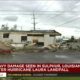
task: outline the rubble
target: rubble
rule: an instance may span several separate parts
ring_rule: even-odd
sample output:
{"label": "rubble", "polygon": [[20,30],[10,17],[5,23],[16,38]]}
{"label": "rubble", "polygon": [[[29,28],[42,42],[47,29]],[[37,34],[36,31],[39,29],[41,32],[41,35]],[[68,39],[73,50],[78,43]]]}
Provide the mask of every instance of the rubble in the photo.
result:
{"label": "rubble", "polygon": [[9,43],[0,41],[0,53],[11,53],[11,48],[12,48]]}

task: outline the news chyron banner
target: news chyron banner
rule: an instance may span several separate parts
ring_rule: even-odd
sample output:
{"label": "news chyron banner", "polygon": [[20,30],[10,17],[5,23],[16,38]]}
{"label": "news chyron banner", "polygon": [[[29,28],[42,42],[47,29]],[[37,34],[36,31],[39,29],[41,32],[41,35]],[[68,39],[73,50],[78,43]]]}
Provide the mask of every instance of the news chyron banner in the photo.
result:
{"label": "news chyron banner", "polygon": [[0,64],[0,77],[16,76],[23,76],[21,75],[26,76],[54,76],[68,74],[66,75],[74,74],[78,74],[76,75],[80,74],[80,64],[62,64],[54,63],[48,64],[42,63],[44,64],[30,64],[32,63],[28,64],[22,64],[24,63],[18,64],[13,64],[9,63],[11,64]]}

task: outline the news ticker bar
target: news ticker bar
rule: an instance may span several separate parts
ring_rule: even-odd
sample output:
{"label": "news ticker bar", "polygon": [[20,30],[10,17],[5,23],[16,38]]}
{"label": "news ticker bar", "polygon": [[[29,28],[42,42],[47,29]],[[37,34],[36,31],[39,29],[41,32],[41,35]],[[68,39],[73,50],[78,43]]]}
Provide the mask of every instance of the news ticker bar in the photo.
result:
{"label": "news ticker bar", "polygon": [[46,74],[42,73],[38,74],[35,73],[31,74],[7,74],[6,77],[80,77],[80,74],[78,73],[53,73],[55,74],[51,73],[47,74],[46,72]]}
{"label": "news ticker bar", "polygon": [[18,73],[12,74],[7,73],[9,74],[5,73],[2,73],[1,71],[0,76],[1,77],[80,77],[80,74],[79,73],[75,74],[77,73],[56,73],[52,74],[54,73],[51,73],[47,74],[49,73],[44,74],[44,73],[37,74],[35,73],[29,74],[25,73],[27,74],[19,74],[21,73],[16,74]]}
{"label": "news ticker bar", "polygon": [[15,63],[11,63],[9,64],[0,64],[0,72],[13,73],[80,73],[80,64],[69,64],[71,63],[67,64],[68,63],[64,64],[60,64],[56,63],[46,64],[45,63],[41,64],[30,64],[32,63],[28,64],[22,64],[24,63],[21,64],[17,63],[19,64]]}

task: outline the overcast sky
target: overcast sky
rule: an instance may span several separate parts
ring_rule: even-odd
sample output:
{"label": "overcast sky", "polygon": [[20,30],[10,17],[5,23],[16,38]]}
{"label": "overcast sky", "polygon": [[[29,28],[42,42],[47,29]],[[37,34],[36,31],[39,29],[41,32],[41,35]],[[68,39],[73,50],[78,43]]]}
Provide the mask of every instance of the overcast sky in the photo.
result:
{"label": "overcast sky", "polygon": [[36,29],[45,29],[49,30],[53,29],[54,31],[54,29],[61,33],[62,33],[63,36],[70,36],[74,35],[75,36],[80,37],[80,0],[0,0],[0,25],[4,24],[8,24],[8,25],[11,29],[11,27],[16,24],[18,25],[18,29],[21,29],[21,26],[23,30],[32,30],[33,28],[33,15],[32,17],[33,11],[34,11],[36,19],[37,24],[36,25]]}

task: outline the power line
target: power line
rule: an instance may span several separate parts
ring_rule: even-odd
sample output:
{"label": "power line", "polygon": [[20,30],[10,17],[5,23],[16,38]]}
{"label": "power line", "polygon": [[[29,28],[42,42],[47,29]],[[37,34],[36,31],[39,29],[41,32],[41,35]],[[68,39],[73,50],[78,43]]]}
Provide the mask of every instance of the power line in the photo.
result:
{"label": "power line", "polygon": [[[80,14],[80,11],[36,11],[35,14],[38,15],[52,15],[56,14],[56,17],[63,14],[67,12],[72,12],[72,14],[76,14],[74,15]],[[19,15],[32,15],[32,11],[20,11],[14,10],[16,11],[12,10],[0,10],[1,11],[2,11],[0,14],[1,15],[10,15],[10,14],[14,15],[18,14]],[[4,12],[5,12],[5,13],[4,14]],[[16,13],[15,14],[15,12],[16,12]]]}
{"label": "power line", "polygon": [[[7,12],[5,13],[0,13],[0,15],[11,15],[9,14],[14,15],[32,15],[32,12],[21,12],[23,13],[19,12],[18,13],[16,12],[17,13],[13,12]],[[42,13],[36,12],[35,15],[52,15],[56,14],[56,17],[65,13],[66,12],[54,13],[48,13],[50,12],[46,13],[40,12]],[[78,15],[79,13],[80,15],[80,12],[78,13],[73,12],[72,14]]]}
{"label": "power line", "polygon": [[[1,14],[0,15],[33,15],[32,13],[30,14],[31,13],[27,14],[29,13],[25,14],[18,13],[12,14],[14,13],[10,14],[12,13],[4,13],[6,14],[3,13]],[[63,14],[57,13],[53,14],[34,14],[37,15],[55,15],[55,17],[57,17]],[[79,14],[74,14],[77,15]],[[51,18],[52,18],[52,17],[51,16]],[[53,16],[53,18],[54,18],[54,17]]]}
{"label": "power line", "polygon": [[[35,11],[35,13],[39,12],[43,12],[41,13],[46,12],[46,13],[49,12],[78,12],[76,13],[80,12],[80,11],[66,11],[64,10],[58,11],[52,10],[54,11]],[[0,10],[0,11],[9,12],[7,11],[12,12],[33,12],[31,11],[19,10],[7,10],[3,9],[5,10]]]}
{"label": "power line", "polygon": [[[80,0],[13,0],[12,1],[17,1],[80,1]],[[6,0],[1,0],[0,1],[6,1]],[[8,1],[11,1],[11,0],[7,0]]]}
{"label": "power line", "polygon": [[57,26],[61,26],[72,22],[78,19],[80,19],[79,17],[76,17],[76,18],[69,20]]}
{"label": "power line", "polygon": [[53,17],[51,18],[55,18],[58,17],[64,13],[64,12],[59,13],[61,14],[57,14]]}

